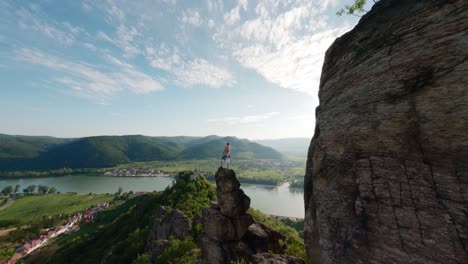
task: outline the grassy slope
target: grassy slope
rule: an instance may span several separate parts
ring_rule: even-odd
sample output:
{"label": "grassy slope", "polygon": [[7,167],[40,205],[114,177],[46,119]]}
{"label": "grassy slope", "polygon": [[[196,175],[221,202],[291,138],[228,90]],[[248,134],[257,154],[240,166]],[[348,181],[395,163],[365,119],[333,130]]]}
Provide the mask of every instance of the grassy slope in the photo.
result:
{"label": "grassy slope", "polygon": [[[31,263],[130,263],[144,253],[149,228],[154,220],[156,208],[160,205],[168,206],[182,210],[189,217],[200,214],[202,209],[209,206],[209,201],[215,198],[214,186],[203,178],[195,182],[185,180],[191,173],[182,173],[181,179],[173,187],[162,192],[144,195],[131,200],[115,208],[98,215],[95,222],[89,225],[83,226],[81,230],[71,235],[60,237],[39,252],[29,257],[26,262]],[[200,254],[199,243],[201,228],[198,226],[192,236],[183,241],[175,240],[170,242],[170,246],[160,257],[156,263],[194,263]],[[304,257],[305,253],[303,245],[303,241],[295,230],[255,210],[250,210],[256,220],[264,222],[287,237],[286,242],[290,248],[287,253],[295,256]]]}
{"label": "grassy slope", "polygon": [[101,202],[112,200],[113,196],[109,195],[80,195],[58,194],[49,195],[37,195],[27,196],[20,198],[12,205],[5,209],[0,211],[0,222],[8,222],[16,225],[21,224],[25,224],[29,222],[39,220],[43,218],[43,216],[49,216],[63,214],[70,214],[79,211],[97,204]]}
{"label": "grassy slope", "polygon": [[[160,205],[181,209],[188,217],[192,218],[194,214],[201,213],[202,209],[210,206],[210,200],[215,198],[214,186],[202,177],[196,181],[188,181],[191,172],[181,174],[180,179],[173,187],[162,192],[143,195],[127,202],[113,209],[103,212],[97,216],[94,223],[85,226],[79,231],[69,236],[59,237],[56,241],[28,259],[27,263],[97,263],[130,263],[144,252],[148,232],[155,217],[156,208]],[[191,249],[197,246],[191,243]],[[192,259],[198,256],[188,256]],[[176,258],[180,256],[169,256]],[[177,261],[172,263],[181,263]]]}

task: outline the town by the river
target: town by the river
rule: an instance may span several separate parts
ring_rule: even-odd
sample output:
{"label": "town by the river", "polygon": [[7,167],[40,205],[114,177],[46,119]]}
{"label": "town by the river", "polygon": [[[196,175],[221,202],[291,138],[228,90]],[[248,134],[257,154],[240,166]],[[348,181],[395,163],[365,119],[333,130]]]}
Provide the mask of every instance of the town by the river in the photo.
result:
{"label": "town by the river", "polygon": [[[172,183],[173,178],[167,177],[115,177],[75,175],[73,176],[32,178],[10,179],[6,179],[0,180],[0,189],[10,185],[14,186],[18,184],[21,185],[21,190],[30,185],[41,185],[54,186],[60,193],[75,192],[80,194],[97,193],[116,193],[120,186],[125,192],[132,191],[136,192],[159,191],[163,190]],[[251,199],[251,206],[256,209],[260,210],[264,213],[272,215],[300,218],[304,218],[304,208],[303,193],[301,189],[289,188],[288,183],[278,186],[243,184],[241,187]]]}

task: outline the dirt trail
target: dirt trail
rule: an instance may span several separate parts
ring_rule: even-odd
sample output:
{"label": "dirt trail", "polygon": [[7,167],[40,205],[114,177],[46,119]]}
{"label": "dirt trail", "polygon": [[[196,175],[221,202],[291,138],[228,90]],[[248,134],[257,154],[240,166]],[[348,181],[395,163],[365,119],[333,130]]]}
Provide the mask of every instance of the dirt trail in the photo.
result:
{"label": "dirt trail", "polygon": [[7,202],[7,203],[1,206],[0,207],[0,211],[12,205],[15,201],[15,199],[11,199],[11,197]]}
{"label": "dirt trail", "polygon": [[4,229],[0,229],[0,237],[8,234],[8,233],[17,229],[15,226],[14,228]]}

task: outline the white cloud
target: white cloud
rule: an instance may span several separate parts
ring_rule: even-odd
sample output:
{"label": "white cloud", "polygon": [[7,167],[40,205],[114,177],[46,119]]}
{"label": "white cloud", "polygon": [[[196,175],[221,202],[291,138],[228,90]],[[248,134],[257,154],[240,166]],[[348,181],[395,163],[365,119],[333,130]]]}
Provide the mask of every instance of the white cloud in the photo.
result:
{"label": "white cloud", "polygon": [[106,59],[119,68],[109,73],[104,72],[96,67],[82,62],[71,62],[65,59],[34,49],[23,48],[15,51],[15,55],[18,60],[43,66],[52,69],[61,73],[63,77],[57,78],[55,82],[65,85],[69,88],[76,94],[93,100],[100,103],[108,101],[115,93],[123,90],[127,90],[139,94],[147,93],[164,89],[161,84],[150,76],[137,70],[131,65],[121,61],[111,56],[107,56]]}
{"label": "white cloud", "polygon": [[201,59],[196,59],[186,63],[181,67],[175,69],[173,72],[177,79],[176,82],[181,86],[186,87],[196,85],[205,85],[213,87],[230,86],[236,83],[231,73],[225,69],[219,67],[212,64],[205,60]]}
{"label": "white cloud", "polygon": [[239,62],[244,66],[255,70],[269,81],[282,87],[302,92],[315,96],[318,90],[324,54],[326,50],[336,37],[344,32],[340,29],[334,29],[308,36],[283,46],[282,48],[275,50],[263,45],[249,46],[238,49],[234,51],[234,55]]}
{"label": "white cloud", "polygon": [[165,43],[162,43],[159,48],[156,55],[153,51],[153,54],[148,53],[148,56],[151,67],[166,71],[174,76],[173,81],[178,85],[182,87],[187,87],[197,85],[205,85],[217,88],[223,86],[231,86],[236,83],[236,82],[232,74],[227,70],[211,63],[204,59],[197,58],[195,59],[182,58],[179,49],[176,47],[169,48]]}
{"label": "white cloud", "polygon": [[274,118],[280,114],[279,112],[269,112],[271,113],[267,113],[258,115],[250,115],[234,117],[233,116],[227,117],[216,118],[208,119],[207,122],[213,123],[215,122],[226,123],[230,125],[249,124],[253,124],[270,119]]}
{"label": "white cloud", "polygon": [[223,4],[223,0],[207,0],[207,7],[209,12],[219,12],[219,13],[223,12],[224,7]]}
{"label": "white cloud", "polygon": [[105,13],[105,20],[110,26],[114,27],[114,31],[106,33],[102,31],[97,31],[96,38],[99,39],[104,40],[121,49],[124,57],[131,58],[144,53],[144,49],[142,46],[143,33],[141,31],[144,24],[138,23],[131,23],[127,20],[133,20],[133,18],[127,19],[127,15],[124,9],[118,8],[122,5],[115,0],[108,0],[104,1],[95,1],[93,4]]}
{"label": "white cloud", "polygon": [[215,24],[214,20],[210,19],[209,19],[207,23],[207,24],[209,28],[213,28],[215,25]]}
{"label": "white cloud", "polygon": [[156,53],[153,48],[149,48],[149,53],[147,47],[147,55],[149,59],[151,67],[167,71],[171,71],[174,67],[179,65],[181,61],[179,51],[177,47],[173,47],[171,51],[165,43],[161,43],[156,55]]}
{"label": "white cloud", "polygon": [[96,51],[97,49],[98,48],[94,45],[90,43],[83,43],[83,46],[92,51]]}
{"label": "white cloud", "polygon": [[28,8],[21,8],[16,11],[17,18],[17,22],[22,29],[33,30],[40,33],[49,38],[53,39],[54,41],[63,45],[72,45],[75,41],[78,34],[85,32],[82,28],[74,26],[68,23],[54,23],[46,21],[45,15],[43,14],[37,6],[32,5]]}
{"label": "white cloud", "polygon": [[189,10],[183,11],[181,21],[184,23],[190,24],[194,26],[200,26],[203,24],[203,20],[200,15],[200,14],[197,10],[191,9],[187,9]]}
{"label": "white cloud", "polygon": [[240,23],[236,12],[245,7],[243,1],[239,1],[238,5],[230,11],[224,14],[225,24],[220,26],[213,37],[220,48],[229,50],[234,58],[243,66],[254,70],[270,82],[281,87],[306,93],[315,96],[318,90],[322,64],[325,52],[334,39],[348,30],[348,26],[332,27],[327,24],[328,18],[320,14],[321,9],[334,4],[335,0],[325,0],[318,2],[294,0],[289,1],[271,0],[260,0],[255,7],[255,14],[251,15]]}
{"label": "white cloud", "polygon": [[224,20],[228,25],[232,25],[239,21],[240,20],[239,7],[234,7],[236,8],[230,9],[232,10],[224,15]]}
{"label": "white cloud", "polygon": [[239,0],[238,2],[238,6],[242,8],[244,11],[247,10],[248,4],[248,0]]}
{"label": "white cloud", "polygon": [[226,24],[231,25],[232,25],[240,21],[240,11],[241,9],[245,11],[247,10],[248,5],[248,1],[246,0],[239,0],[237,5],[228,12],[229,13],[224,14],[224,20]]}

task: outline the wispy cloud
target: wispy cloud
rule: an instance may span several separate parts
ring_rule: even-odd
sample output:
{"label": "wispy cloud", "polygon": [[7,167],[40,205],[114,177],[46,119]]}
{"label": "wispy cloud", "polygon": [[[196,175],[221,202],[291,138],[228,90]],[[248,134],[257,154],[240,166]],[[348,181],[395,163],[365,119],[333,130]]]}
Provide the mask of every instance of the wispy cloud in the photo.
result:
{"label": "wispy cloud", "polygon": [[165,43],[162,43],[157,52],[150,48],[146,48],[147,55],[150,61],[151,66],[158,69],[166,71],[172,75],[174,83],[182,87],[187,87],[197,85],[205,85],[213,87],[231,86],[236,83],[236,82],[231,72],[204,59],[199,58],[193,59],[183,58],[178,48],[176,47],[169,48]]}
{"label": "wispy cloud", "polygon": [[198,10],[194,9],[189,9],[184,11],[183,10],[181,21],[184,23],[190,24],[194,26],[200,26],[203,24],[203,20]]}
{"label": "wispy cloud", "polygon": [[55,79],[56,82],[70,88],[73,93],[90,99],[99,103],[107,102],[113,94],[123,90],[128,90],[135,93],[147,93],[155,91],[162,90],[163,86],[156,80],[144,73],[139,71],[132,66],[112,57],[108,57],[108,60],[115,65],[118,69],[107,73],[97,67],[81,62],[71,62],[64,58],[52,55],[36,49],[23,48],[16,50],[15,55],[18,60],[42,66],[59,72],[63,76]]}
{"label": "wispy cloud", "polygon": [[281,113],[277,112],[269,112],[271,113],[267,113],[258,115],[251,115],[241,116],[233,117],[235,116],[216,118],[209,119],[206,121],[212,123],[215,122],[226,123],[230,125],[249,124],[253,124],[273,118],[279,115]]}
{"label": "wispy cloud", "polygon": [[240,21],[240,11],[243,10],[247,10],[248,2],[247,0],[239,0],[236,6],[229,11],[229,12],[224,14],[224,20],[226,24],[231,25],[232,25]]}
{"label": "wispy cloud", "polygon": [[327,24],[327,17],[320,15],[321,9],[333,4],[332,0],[323,0],[315,3],[311,1],[294,1],[260,0],[254,8],[253,14],[239,23],[238,11],[242,8],[240,2],[236,7],[224,14],[225,23],[218,27],[217,33],[213,37],[220,47],[231,51],[234,58],[243,66],[254,70],[270,82],[285,88],[302,92],[315,96],[318,90],[321,69],[325,52],[334,39],[348,30],[348,26],[334,27]]}
{"label": "wispy cloud", "polygon": [[40,9],[38,6],[32,4],[27,7],[20,8],[16,12],[17,18],[17,22],[21,28],[28,30],[33,30],[42,34],[46,36],[63,45],[72,45],[79,34],[85,33],[85,30],[79,27],[73,26],[66,22],[58,23],[49,21],[44,13]]}
{"label": "wispy cloud", "polygon": [[219,13],[223,12],[224,7],[223,2],[223,0],[207,0],[207,8],[209,12],[219,12]]}
{"label": "wispy cloud", "polygon": [[196,59],[183,64],[182,67],[180,67],[174,70],[173,73],[176,77],[176,82],[181,86],[187,87],[194,85],[205,85],[213,87],[230,86],[236,83],[236,82],[231,73],[225,69],[212,64],[207,61],[203,59]]}

